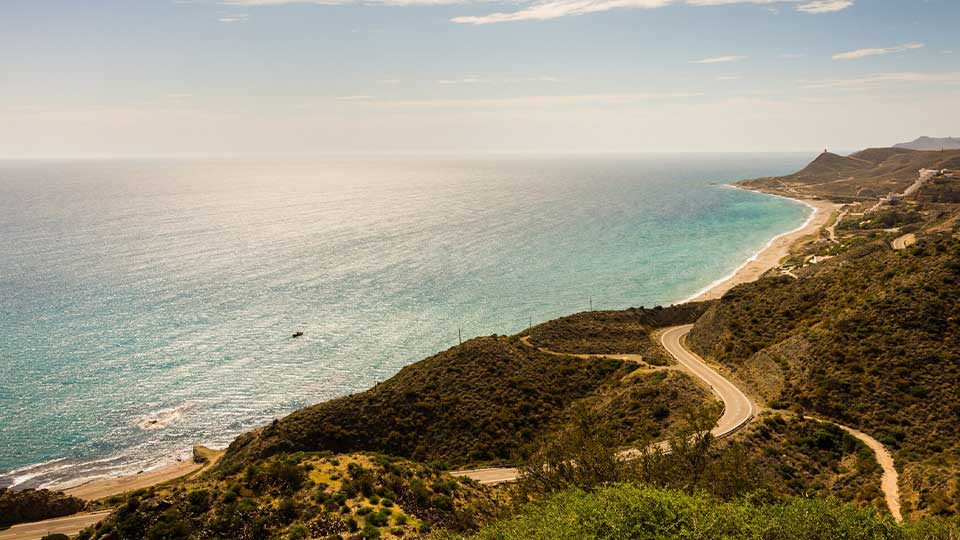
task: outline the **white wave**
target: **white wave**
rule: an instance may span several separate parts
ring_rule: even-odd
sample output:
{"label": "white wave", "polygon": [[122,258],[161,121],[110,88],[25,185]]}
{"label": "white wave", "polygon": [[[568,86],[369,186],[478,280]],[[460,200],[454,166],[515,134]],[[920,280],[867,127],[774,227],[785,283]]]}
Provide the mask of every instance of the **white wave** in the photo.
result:
{"label": "white wave", "polygon": [[193,407],[193,403],[186,403],[177,407],[162,409],[150,414],[139,417],[136,421],[138,428],[145,430],[157,430],[165,428],[182,419],[186,411]]}
{"label": "white wave", "polygon": [[[780,238],[793,234],[806,228],[812,221],[819,211],[816,207],[802,200],[792,198],[779,195],[749,190],[743,190],[767,196],[782,198],[806,206],[812,210],[805,221],[799,226],[789,231],[777,235],[770,239],[763,248],[757,251],[727,275],[714,281],[704,288],[683,300],[679,303],[687,303],[706,293],[715,287],[731,279],[750,263],[756,261],[762,253],[771,247]],[[743,189],[736,186],[730,185],[723,186],[735,189]]]}

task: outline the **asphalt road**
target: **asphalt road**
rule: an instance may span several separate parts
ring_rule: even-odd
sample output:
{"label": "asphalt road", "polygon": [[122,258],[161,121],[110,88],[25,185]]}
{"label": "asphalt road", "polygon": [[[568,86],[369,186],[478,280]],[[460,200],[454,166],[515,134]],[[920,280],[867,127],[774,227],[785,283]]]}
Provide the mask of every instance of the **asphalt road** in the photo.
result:
{"label": "asphalt road", "polygon": [[36,540],[47,534],[60,533],[70,536],[76,535],[83,529],[100,521],[110,514],[110,511],[80,514],[38,522],[16,525],[8,529],[0,530],[0,540]]}
{"label": "asphalt road", "polygon": [[[661,335],[661,342],[666,349],[683,368],[706,383],[724,404],[724,411],[716,426],[711,432],[715,437],[719,438],[729,435],[745,425],[753,418],[757,411],[756,406],[742,391],[710,367],[696,355],[685,348],[682,340],[689,332],[693,325],[685,325],[670,328]],[[483,484],[496,484],[515,481],[521,473],[517,468],[486,468],[470,470],[456,471],[452,475],[471,478]],[[628,451],[623,452],[628,455],[636,451]]]}

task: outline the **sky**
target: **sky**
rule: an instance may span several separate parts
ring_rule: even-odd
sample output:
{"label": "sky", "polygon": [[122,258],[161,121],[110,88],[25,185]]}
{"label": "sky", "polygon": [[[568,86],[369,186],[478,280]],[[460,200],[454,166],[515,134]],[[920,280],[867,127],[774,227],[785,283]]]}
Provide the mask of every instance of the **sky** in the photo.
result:
{"label": "sky", "polygon": [[960,0],[0,0],[0,157],[209,156],[264,155],[721,152],[800,151],[887,146],[920,136],[960,136]]}

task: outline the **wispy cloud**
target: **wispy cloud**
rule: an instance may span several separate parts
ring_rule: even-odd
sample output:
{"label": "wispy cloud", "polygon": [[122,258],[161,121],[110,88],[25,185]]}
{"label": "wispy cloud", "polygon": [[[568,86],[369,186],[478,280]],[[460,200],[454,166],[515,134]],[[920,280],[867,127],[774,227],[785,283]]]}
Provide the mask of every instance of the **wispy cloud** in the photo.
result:
{"label": "wispy cloud", "polygon": [[717,82],[718,81],[731,81],[740,80],[742,77],[738,75],[729,75],[725,76],[720,76],[716,77]]}
{"label": "wispy cloud", "polygon": [[395,6],[419,6],[442,5],[469,3],[470,0],[373,0],[369,1],[353,0],[221,0],[220,4],[243,6],[274,6],[300,4],[326,6],[324,5],[365,4],[375,4]]}
{"label": "wispy cloud", "polygon": [[[786,4],[797,5],[796,9],[801,12],[814,14],[840,11],[853,5],[855,0],[532,0],[508,0],[505,2],[523,6],[515,11],[493,13],[475,16],[461,16],[450,19],[457,23],[478,25],[522,21],[539,21],[608,11],[618,9],[653,9],[676,5],[698,6],[702,7],[744,4],[765,5],[768,10],[779,12],[777,5]],[[414,6],[449,5],[455,4],[476,5],[488,5],[491,0],[219,0],[219,4],[239,6],[275,6],[295,4],[328,5],[361,4],[365,5]]]}
{"label": "wispy cloud", "polygon": [[801,3],[796,9],[801,12],[813,14],[833,12],[848,8],[854,4],[854,0],[668,0],[542,0],[534,5],[512,12],[499,12],[486,15],[456,17],[450,20],[457,23],[479,25],[509,22],[548,20],[562,17],[575,16],[608,11],[616,9],[653,9],[666,7],[671,5],[708,6],[722,6],[736,4],[753,4],[764,5]]}
{"label": "wispy cloud", "polygon": [[341,96],[336,98],[337,101],[366,101],[374,99],[374,97],[369,95],[350,95],[346,96]]}
{"label": "wispy cloud", "polygon": [[445,85],[468,84],[476,84],[480,83],[487,82],[486,80],[475,76],[469,76],[464,78],[458,79],[442,79],[435,81],[439,84]]}
{"label": "wispy cloud", "polygon": [[922,43],[908,43],[906,44],[883,48],[867,48],[841,53],[835,54],[831,57],[835,60],[847,60],[858,59],[872,56],[883,55],[894,53],[904,52],[910,50],[920,49],[926,46]]}
{"label": "wispy cloud", "polygon": [[456,79],[440,79],[436,81],[437,84],[448,85],[489,83],[507,83],[530,82],[559,82],[560,78],[549,76],[536,76],[516,78],[494,79],[483,78],[476,76],[467,76],[467,77]]}
{"label": "wispy cloud", "polygon": [[665,93],[631,93],[609,94],[559,95],[541,95],[495,98],[424,99],[404,100],[379,99],[373,100],[356,100],[366,106],[398,108],[463,109],[484,109],[544,107],[597,106],[611,106],[670,100],[683,100],[702,97],[704,93],[694,92],[667,92]]}
{"label": "wispy cloud", "polygon": [[235,14],[233,15],[228,15],[219,17],[217,21],[224,23],[239,23],[246,22],[250,17],[246,14]]}
{"label": "wispy cloud", "polygon": [[813,1],[803,4],[797,7],[798,11],[806,13],[814,14],[829,13],[844,10],[854,5],[854,0],[813,0]]}
{"label": "wispy cloud", "polygon": [[835,79],[808,83],[804,87],[810,89],[840,89],[855,90],[875,88],[895,84],[960,84],[960,72],[934,73],[910,72],[893,72],[870,75],[865,77],[842,79]]}
{"label": "wispy cloud", "polygon": [[746,56],[731,56],[723,56],[703,59],[692,61],[690,63],[699,64],[707,64],[724,63],[735,62],[743,60],[747,58]]}

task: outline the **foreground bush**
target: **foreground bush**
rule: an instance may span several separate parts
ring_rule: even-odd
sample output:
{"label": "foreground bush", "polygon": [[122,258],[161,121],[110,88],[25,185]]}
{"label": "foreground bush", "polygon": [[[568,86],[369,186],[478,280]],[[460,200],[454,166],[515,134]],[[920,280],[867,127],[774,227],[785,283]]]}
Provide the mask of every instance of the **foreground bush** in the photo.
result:
{"label": "foreground bush", "polygon": [[491,524],[469,539],[474,540],[628,540],[720,539],[735,540],[953,540],[960,538],[957,522],[925,521],[903,527],[870,509],[859,509],[833,500],[796,498],[781,504],[755,505],[748,501],[722,502],[707,496],[629,484],[619,484],[589,493],[574,488],[554,495],[542,502],[526,506],[517,516]]}

